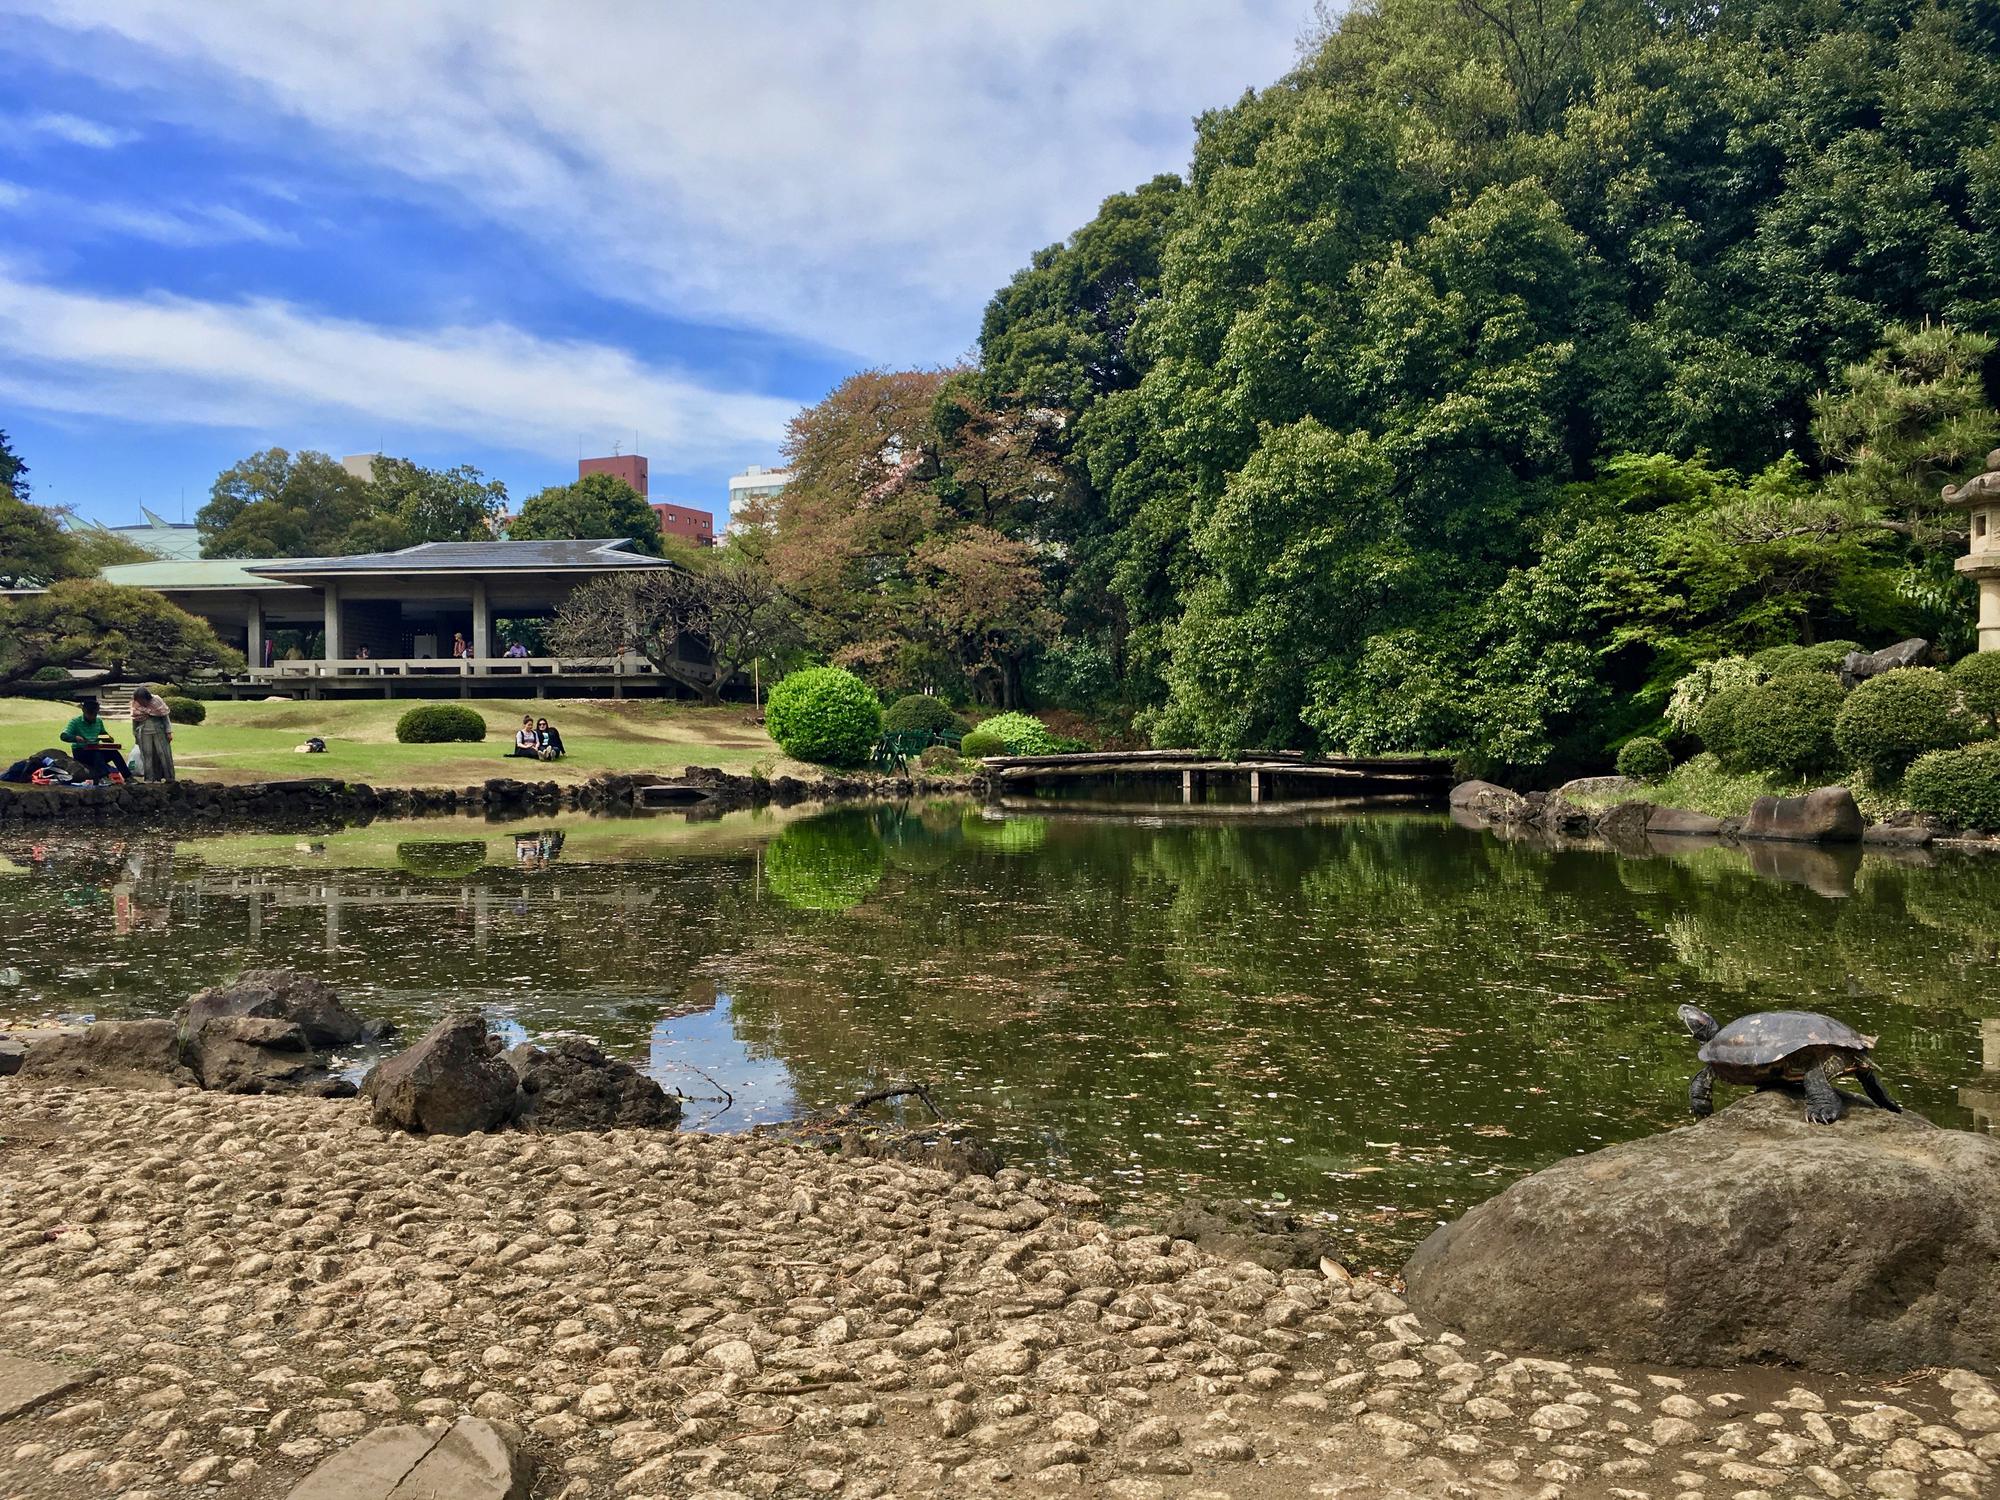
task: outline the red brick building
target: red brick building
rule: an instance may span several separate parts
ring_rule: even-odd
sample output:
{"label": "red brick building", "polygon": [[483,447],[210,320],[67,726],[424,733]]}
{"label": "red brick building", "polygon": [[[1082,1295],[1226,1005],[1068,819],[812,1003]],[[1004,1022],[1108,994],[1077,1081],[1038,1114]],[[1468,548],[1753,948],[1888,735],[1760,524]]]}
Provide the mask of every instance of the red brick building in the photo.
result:
{"label": "red brick building", "polygon": [[[714,520],[712,512],[696,509],[682,504],[656,502],[651,504],[663,535],[704,547],[714,545]],[[649,496],[648,461],[644,456],[633,454],[583,459],[579,460],[579,478],[595,473],[606,473],[623,480],[643,497]]]}
{"label": "red brick building", "polygon": [[578,466],[579,479],[594,473],[606,473],[623,480],[643,497],[649,495],[647,459],[637,454],[581,459]]}

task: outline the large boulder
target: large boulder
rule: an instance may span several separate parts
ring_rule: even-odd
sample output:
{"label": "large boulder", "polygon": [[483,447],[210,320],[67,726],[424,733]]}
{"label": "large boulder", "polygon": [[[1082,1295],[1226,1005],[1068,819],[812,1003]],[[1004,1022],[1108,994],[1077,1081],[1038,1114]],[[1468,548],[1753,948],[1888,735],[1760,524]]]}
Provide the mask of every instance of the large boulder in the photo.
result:
{"label": "large boulder", "polygon": [[1722,819],[1688,809],[1655,805],[1648,815],[1646,830],[1649,837],[1717,837],[1724,831]]}
{"label": "large boulder", "polygon": [[1922,638],[1910,638],[1872,653],[1852,652],[1843,658],[1839,668],[1839,676],[1844,686],[1852,688],[1861,681],[1890,671],[1913,667],[1922,663],[1930,654],[1930,643]]}
{"label": "large boulder", "polygon": [[542,1131],[675,1127],[681,1116],[681,1101],[628,1063],[608,1058],[599,1048],[579,1038],[559,1038],[542,1047],[524,1043],[509,1050],[503,1059],[518,1078],[522,1095],[521,1124]]}
{"label": "large boulder", "polygon": [[327,1048],[348,1046],[386,1034],[387,1023],[369,1023],[345,1007],[334,990],[322,980],[291,968],[248,970],[228,984],[206,989],[192,997],[182,1014],[183,1029],[194,1031],[211,1019],[228,1016],[274,1019],[297,1024],[313,1047]]}
{"label": "large boulder", "polygon": [[1835,1126],[1810,1126],[1796,1097],[1760,1092],[1697,1124],[1560,1162],[1519,1182],[1428,1238],[1405,1268],[1410,1300],[1418,1312],[1493,1346],[1557,1355],[1594,1354],[1636,1362],[1694,1366],[1779,1361],[1825,1370],[1904,1370],[1928,1366],[2000,1370],[2000,1139],[1938,1128],[1916,1115],[1883,1113],[1857,1101]]}
{"label": "large boulder", "polygon": [[1472,780],[1456,785],[1449,794],[1449,805],[1452,810],[1468,814],[1483,821],[1510,821],[1521,817],[1527,809],[1527,801],[1521,794],[1487,781]]}
{"label": "large boulder", "polygon": [[1850,791],[1845,786],[1831,786],[1793,797],[1761,796],[1755,800],[1739,832],[1742,838],[1814,842],[1854,842],[1860,840],[1867,826]]}
{"label": "large boulder", "polygon": [[515,1072],[499,1057],[499,1039],[488,1035],[483,1016],[474,1010],[449,1014],[408,1049],[379,1063],[364,1078],[360,1093],[371,1101],[376,1124],[421,1133],[460,1134],[496,1129],[512,1121],[520,1111],[521,1095]]}
{"label": "large boulder", "polygon": [[182,1062],[176,1024],[166,1019],[97,1022],[80,1032],[37,1040],[27,1051],[17,1072],[23,1082],[67,1085],[156,1089],[195,1086],[196,1077]]}
{"label": "large boulder", "polygon": [[329,1074],[327,1054],[313,1046],[306,1031],[296,1022],[270,1017],[225,1014],[213,1016],[183,1032],[181,1056],[205,1089],[236,1094],[307,1093],[325,1097],[351,1097],[356,1091],[352,1083]]}

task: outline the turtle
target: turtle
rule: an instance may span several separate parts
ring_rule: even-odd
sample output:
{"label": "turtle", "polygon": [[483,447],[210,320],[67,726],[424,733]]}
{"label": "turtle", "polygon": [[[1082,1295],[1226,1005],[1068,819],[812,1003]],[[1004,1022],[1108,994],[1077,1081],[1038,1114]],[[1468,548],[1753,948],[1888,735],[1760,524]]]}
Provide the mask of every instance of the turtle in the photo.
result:
{"label": "turtle", "polygon": [[1764,1088],[1781,1088],[1802,1083],[1806,1101],[1806,1119],[1813,1124],[1830,1124],[1842,1118],[1846,1098],[1834,1086],[1834,1079],[1851,1071],[1876,1108],[1899,1113],[1902,1109],[1885,1091],[1869,1055],[1877,1038],[1862,1035],[1839,1020],[1818,1013],[1784,1010],[1751,1013],[1721,1027],[1710,1014],[1690,1004],[1678,1008],[1679,1019],[1701,1045],[1698,1056],[1705,1065],[1692,1079],[1689,1090],[1690,1111],[1700,1118],[1711,1114],[1714,1081]]}

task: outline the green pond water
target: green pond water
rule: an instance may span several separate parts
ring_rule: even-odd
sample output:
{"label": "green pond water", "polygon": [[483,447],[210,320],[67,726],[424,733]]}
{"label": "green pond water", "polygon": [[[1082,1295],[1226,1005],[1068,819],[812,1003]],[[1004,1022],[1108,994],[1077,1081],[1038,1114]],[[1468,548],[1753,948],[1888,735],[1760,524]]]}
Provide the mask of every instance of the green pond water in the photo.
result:
{"label": "green pond water", "polygon": [[1708,847],[1648,858],[1512,844],[1425,810],[1182,811],[1120,817],[1069,802],[1006,815],[957,802],[721,816],[381,823],[324,834],[232,834],[186,839],[99,832],[0,842],[0,1016],[160,1014],[243,967],[290,964],[325,976],[359,1009],[418,1029],[452,1003],[475,1002],[512,1035],[583,1032],[690,1097],[687,1124],[741,1130],[907,1078],[928,1079],[951,1112],[997,1138],[1015,1163],[1093,1182],[1119,1207],[1146,1212],[1192,1193],[1282,1202],[1335,1226],[1358,1262],[1391,1264],[1435,1225],[1553,1159],[1682,1121],[1693,1056],[1673,1007],[1691,1000],[1723,1017],[1777,1005],[1827,1010],[1882,1038],[1877,1056],[1893,1094],[1946,1126],[1992,1129],[2000,1065],[2000,858]]}

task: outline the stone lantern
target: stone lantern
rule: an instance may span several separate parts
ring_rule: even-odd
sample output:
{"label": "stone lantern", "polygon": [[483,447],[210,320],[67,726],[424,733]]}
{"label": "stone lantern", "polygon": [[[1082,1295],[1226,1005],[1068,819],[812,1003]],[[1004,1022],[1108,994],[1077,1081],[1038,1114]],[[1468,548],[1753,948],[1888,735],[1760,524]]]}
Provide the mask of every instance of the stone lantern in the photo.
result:
{"label": "stone lantern", "polygon": [[2000,448],[1986,455],[1986,471],[1958,486],[1945,486],[1940,493],[1944,504],[1969,510],[1970,549],[1968,555],[1956,561],[1957,570],[1976,580],[1979,592],[1977,634],[1979,651],[2000,651]]}

